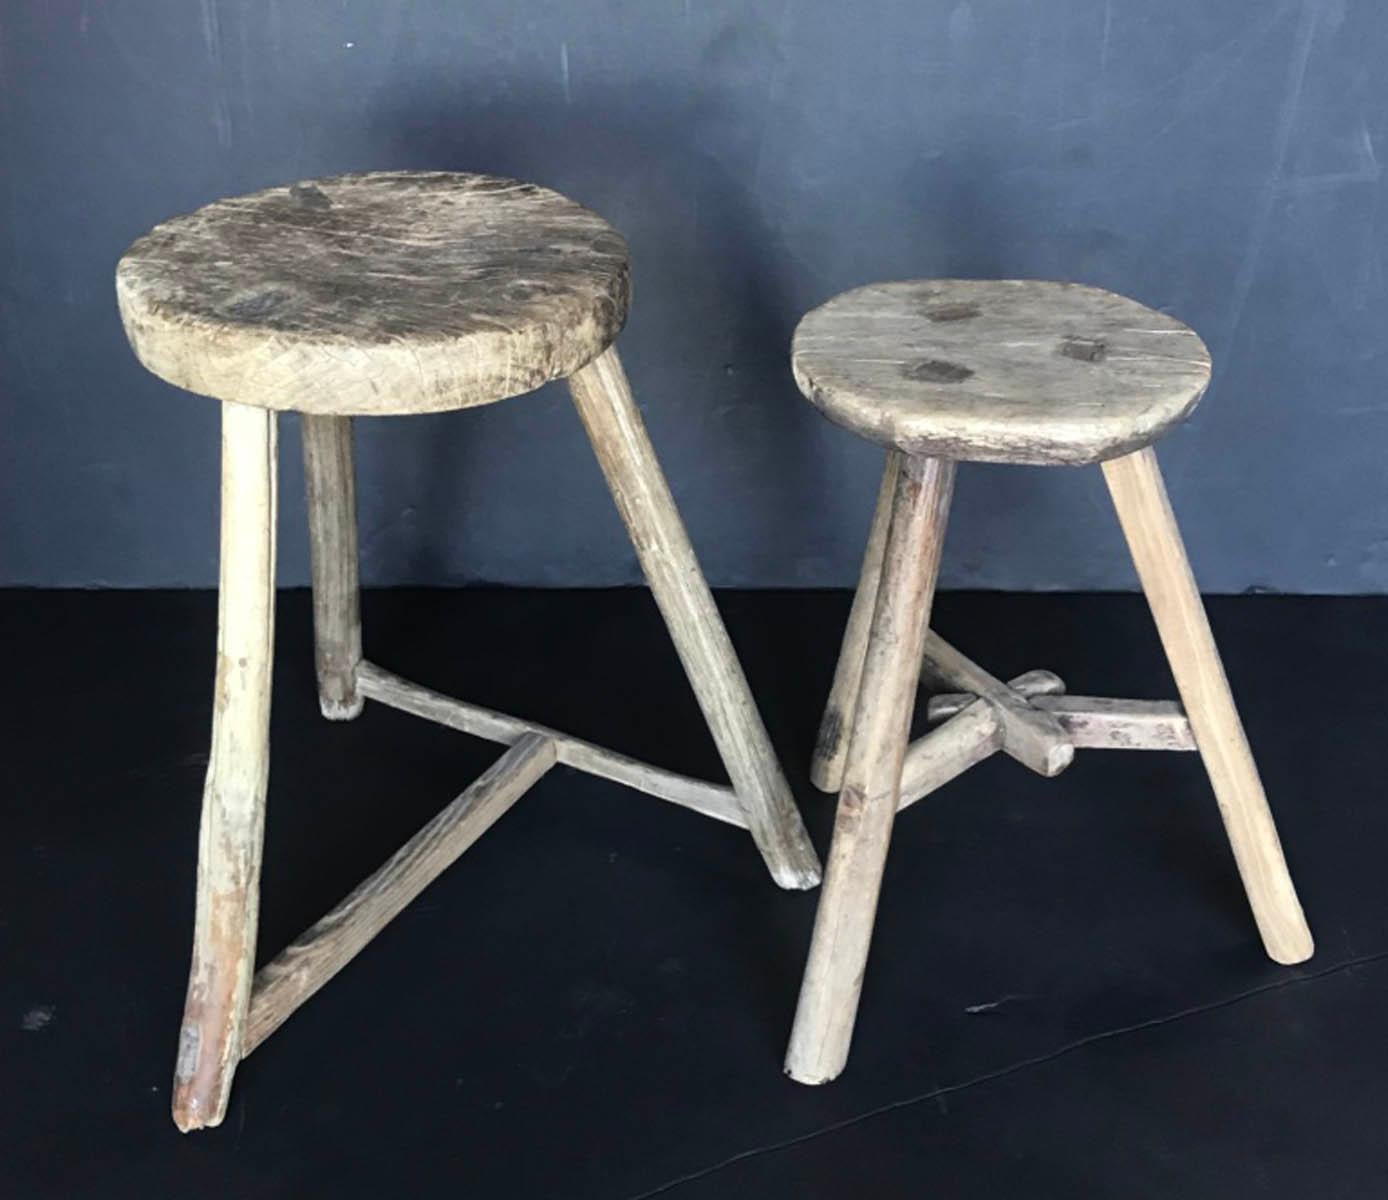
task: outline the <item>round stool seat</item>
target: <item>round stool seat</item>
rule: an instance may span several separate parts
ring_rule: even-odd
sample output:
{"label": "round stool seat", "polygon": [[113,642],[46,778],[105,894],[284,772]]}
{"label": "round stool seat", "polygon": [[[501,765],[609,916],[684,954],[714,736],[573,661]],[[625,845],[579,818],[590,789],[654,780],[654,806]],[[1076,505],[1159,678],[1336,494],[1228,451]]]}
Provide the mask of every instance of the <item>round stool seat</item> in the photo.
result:
{"label": "round stool seat", "polygon": [[799,389],[829,418],[863,436],[911,453],[961,460],[1040,464],[1089,463],[1115,457],[1149,444],[1191,413],[1210,380],[1210,355],[1200,338],[1178,320],[1108,291],[1076,284],[1041,281],[921,280],[867,286],[841,294],[803,317],[796,331],[791,355]]}
{"label": "round stool seat", "polygon": [[622,329],[629,303],[628,250],[622,237],[598,216],[556,192],[521,182],[476,174],[381,172],[321,179],[220,201],[162,224],[133,244],[117,266],[117,294],[126,332],[141,362],[156,375],[191,392],[244,404],[322,414],[395,414],[458,409],[515,396],[578,370],[602,352]]}

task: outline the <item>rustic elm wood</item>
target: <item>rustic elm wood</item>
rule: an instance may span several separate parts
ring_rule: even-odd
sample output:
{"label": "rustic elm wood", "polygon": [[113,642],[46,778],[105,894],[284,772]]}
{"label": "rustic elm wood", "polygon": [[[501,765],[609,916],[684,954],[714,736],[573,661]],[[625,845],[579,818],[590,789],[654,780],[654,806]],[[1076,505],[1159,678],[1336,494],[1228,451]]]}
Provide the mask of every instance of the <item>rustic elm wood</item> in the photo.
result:
{"label": "rustic elm wood", "polygon": [[[1169,701],[1128,700],[1024,692],[1015,682],[1011,686],[1022,695],[1029,695],[1032,707],[1054,716],[1076,748],[1192,751],[1197,749],[1190,723],[1180,705]],[[943,694],[929,698],[926,717],[933,723],[950,719],[965,707],[979,702],[975,696],[967,694]]]}
{"label": "rustic elm wood", "polygon": [[747,828],[748,819],[734,789],[673,773],[546,727],[433,692],[382,669],[366,660],[359,667],[357,679],[363,695],[384,705],[490,741],[509,745],[534,732],[554,742],[560,763],[687,808],[739,828]]}
{"label": "rustic elm wood", "polygon": [[[831,419],[889,448],[862,571],[812,762],[812,780],[824,791],[840,791],[834,838],[786,1062],[787,1073],[804,1083],[833,1079],[846,1063],[894,814],[1000,750],[1046,776],[1065,769],[1077,748],[1200,751],[1267,954],[1282,964],[1304,961],[1314,949],[1150,444],[1195,408],[1209,380],[1210,357],[1197,335],[1174,319],[1097,288],[1037,281],[924,280],[874,285],[843,294],[805,316],[794,336],[793,369],[802,392]],[[1100,463],[1183,703],[1071,696],[1050,672],[1030,671],[1005,685],[931,631],[913,636],[935,581],[945,516],[906,547],[903,488],[958,461],[1070,464]],[[906,745],[917,668],[948,691],[927,701],[931,732]]]}
{"label": "rustic elm wood", "polygon": [[321,713],[330,720],[350,720],[361,713],[364,702],[357,689],[356,672],[362,658],[357,534],[351,417],[305,414],[301,417],[314,608],[315,655]]}
{"label": "rustic elm wood", "polygon": [[615,351],[609,349],[567,379],[573,398],[619,510],[730,777],[735,793],[760,799],[747,805],[748,826],[780,886],[809,889],[819,882],[819,862],[802,824],[739,664],[697,562]]}
{"label": "rustic elm wood", "polygon": [[[847,734],[856,706],[868,630],[877,594],[891,501],[900,456],[888,452],[860,578],[844,633],[834,678],[811,760],[811,781],[822,791],[837,792],[841,786],[847,744]],[[1023,704],[1011,705],[1007,717],[1010,733],[1009,753],[1043,775],[1055,775],[1071,761],[1073,751],[1054,722]],[[950,668],[966,673],[954,681],[960,686],[993,686],[993,698],[1005,697],[1007,690],[931,633],[927,633],[927,645],[945,660],[933,663],[927,651],[926,672],[949,680]]]}
{"label": "rustic elm wood", "polygon": [[1192,412],[1208,382],[1211,362],[1201,339],[1176,319],[1104,290],[1077,284],[1036,281],[920,280],[869,285],[840,295],[806,315],[793,335],[793,368],[799,388],[828,418],[871,440],[915,454],[944,456],[959,460],[1040,464],[1097,462],[1149,444]]}
{"label": "rustic elm wood", "polygon": [[930,630],[925,641],[925,671],[950,686],[963,688],[990,704],[996,711],[1002,732],[1002,750],[1043,776],[1054,777],[1073,761],[1073,746],[1055,718],[1030,704],[1010,687],[993,677]]}
{"label": "rustic elm wood", "polygon": [[869,630],[877,597],[887,533],[901,456],[888,450],[860,576],[842,642],[829,697],[821,723],[811,762],[811,780],[822,791],[837,793],[841,789],[848,735],[855,714]]}
{"label": "rustic elm wood", "polygon": [[[972,695],[964,695],[960,704],[954,706],[940,718],[944,724],[908,745],[903,763],[898,810],[905,808],[935,791],[949,781],[1004,747],[1004,732],[999,706]],[[1007,686],[1024,698],[1057,696],[1064,692],[1064,682],[1049,671],[1034,670],[1017,677]]]}
{"label": "rustic elm wood", "polygon": [[243,1040],[242,1057],[250,1054],[300,1006],[338,972],[396,916],[503,815],[556,762],[555,741],[538,734],[527,734],[343,901],[257,973]]}
{"label": "rustic elm wood", "polygon": [[379,172],[322,179],[223,200],[163,223],[131,245],[117,267],[117,295],[127,334],[141,362],[156,375],[189,392],[244,404],[336,416],[444,411],[496,402],[574,373],[609,345],[623,327],[630,298],[626,242],[602,218],[554,191],[512,180],[454,173]]}
{"label": "rustic elm wood", "polygon": [[255,963],[260,874],[269,762],[269,725],[273,647],[277,471],[277,434],[275,414],[227,402],[222,409],[222,499],[217,654],[211,745],[202,805],[194,945],[172,1097],[175,1119],[183,1129],[219,1123],[225,1114],[231,1079],[242,1052],[243,1031]]}
{"label": "rustic elm wood", "polygon": [[903,760],[899,790],[898,810],[906,808],[925,798],[970,768],[987,759],[1001,748],[1002,730],[995,708],[986,701],[967,705],[930,732],[911,743]]}
{"label": "rustic elm wood", "polygon": [[1210,780],[1248,897],[1269,955],[1279,963],[1294,964],[1312,956],[1313,943],[1285,862],[1275,825],[1239,718],[1153,450],[1145,448],[1103,464],[1105,478]]}
{"label": "rustic elm wood", "polygon": [[[193,961],[175,1079],[172,1116],[184,1131],[217,1124],[224,1118],[235,1066],[350,960],[556,763],[587,771],[749,831],[776,883],[794,889],[818,884],[819,865],[685,531],[613,345],[630,303],[627,246],[602,219],[554,191],[479,174],[386,172],[304,182],[223,201],[162,224],[131,247],[117,268],[117,298],[130,343],[143,364],[170,384],[223,401],[222,563],[213,741],[204,799]],[[354,415],[403,415],[487,404],[567,378],[573,398],[730,777],[730,787],[685,777],[535,724],[439,695],[363,659],[351,422]],[[372,700],[508,746],[500,760],[330,913],[255,975],[256,925],[268,762],[268,723],[273,633],[276,409],[301,413],[312,561],[316,665],[320,707],[328,719],[351,720]]]}
{"label": "rustic elm wood", "polygon": [[831,1080],[843,1069],[851,1038],[894,816],[898,803],[914,693],[918,685],[924,641],[942,549],[955,468],[952,461],[911,456],[898,464],[876,602],[868,635],[858,702],[855,708],[833,838],[785,1069],[799,1081],[815,1083]]}

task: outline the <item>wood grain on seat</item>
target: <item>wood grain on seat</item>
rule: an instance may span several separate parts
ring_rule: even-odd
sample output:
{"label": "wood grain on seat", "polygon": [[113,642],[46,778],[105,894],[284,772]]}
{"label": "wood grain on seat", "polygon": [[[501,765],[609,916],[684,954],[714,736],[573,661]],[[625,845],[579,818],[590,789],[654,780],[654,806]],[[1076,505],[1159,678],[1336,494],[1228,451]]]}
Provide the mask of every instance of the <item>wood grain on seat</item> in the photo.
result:
{"label": "wood grain on seat", "polygon": [[1174,318],[1102,289],[1075,284],[1040,281],[920,280],[871,285],[841,294],[805,316],[795,333],[792,354],[795,379],[806,396],[834,421],[867,438],[917,454],[962,460],[1044,464],[1097,462],[1150,444],[1192,411],[1210,381],[1210,355],[1198,335]]}
{"label": "wood grain on seat", "polygon": [[128,337],[143,364],[162,379],[192,392],[244,404],[314,413],[373,414],[442,411],[493,402],[571,374],[600,354],[622,330],[629,303],[628,250],[621,236],[597,215],[555,192],[534,185],[484,175],[432,172],[379,172],[316,180],[219,201],[162,224],[133,244],[117,266],[117,294]]}

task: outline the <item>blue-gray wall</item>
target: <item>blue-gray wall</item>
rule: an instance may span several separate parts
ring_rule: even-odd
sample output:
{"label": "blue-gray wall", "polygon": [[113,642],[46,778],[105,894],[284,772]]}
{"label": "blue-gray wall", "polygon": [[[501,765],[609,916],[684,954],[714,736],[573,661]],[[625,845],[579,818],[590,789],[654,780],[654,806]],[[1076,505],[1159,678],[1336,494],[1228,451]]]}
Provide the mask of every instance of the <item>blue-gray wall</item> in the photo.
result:
{"label": "blue-gray wall", "polygon": [[[710,579],[729,586],[841,586],[854,579],[875,484],[878,454],[818,418],[793,390],[785,354],[796,316],[838,290],[873,279],[936,274],[1066,277],[1115,288],[1188,320],[1214,349],[1216,377],[1204,407],[1161,451],[1195,563],[1207,590],[1382,591],[1388,588],[1388,332],[1384,159],[1388,154],[1388,3],[1376,0],[411,0],[0,0],[0,583],[71,585],[207,585],[215,580],[216,406],[146,377],[123,345],[110,278],[121,248],[154,222],[222,195],[339,170],[399,167],[476,169],[536,179],[596,207],[626,233],[634,250],[635,308],[621,348]],[[493,408],[441,417],[359,423],[364,561],[368,582],[606,584],[635,580],[636,569],[565,396],[553,388]],[[971,468],[961,474],[945,584],[1013,588],[1128,588],[1132,582],[1096,471]],[[306,578],[297,428],[284,422],[281,581]]]}

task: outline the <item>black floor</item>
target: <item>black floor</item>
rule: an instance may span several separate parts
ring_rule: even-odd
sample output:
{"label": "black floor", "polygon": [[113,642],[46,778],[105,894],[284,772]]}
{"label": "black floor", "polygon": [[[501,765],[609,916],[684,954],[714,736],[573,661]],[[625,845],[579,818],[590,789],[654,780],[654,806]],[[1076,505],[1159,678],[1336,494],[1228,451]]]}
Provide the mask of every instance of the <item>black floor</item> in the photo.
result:
{"label": "black floor", "polygon": [[[1319,949],[1308,965],[1281,969],[1263,957],[1197,756],[1086,752],[1056,781],[994,758],[898,822],[851,1064],[838,1083],[813,1091],[788,1082],[780,1068],[816,897],[775,890],[745,834],[566,769],[558,769],[240,1069],[226,1125],[191,1137],[174,1131],[167,1106],[192,919],[195,838],[210,705],[215,598],[207,594],[4,593],[6,834],[0,844],[0,1189],[6,1197],[603,1197],[1286,1197],[1358,1200],[1388,1196],[1388,714],[1388,600],[1252,597],[1212,601],[1212,614]],[[368,594],[367,653],[384,665],[444,691],[536,718],[682,770],[721,777],[712,747],[646,594],[473,591]],[[321,721],[313,694],[307,596],[282,596],[261,944],[270,955],[314,920],[499,754],[497,748],[374,706],[346,726]],[[1076,693],[1163,697],[1173,691],[1139,598],[952,595],[938,602],[936,627],[1003,677],[1040,665],[1059,671]],[[849,599],[844,593],[724,594],[719,599],[818,845],[826,846],[833,805],[808,787],[805,767]]]}

